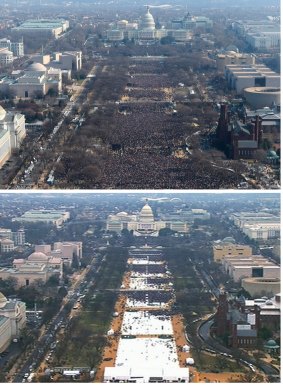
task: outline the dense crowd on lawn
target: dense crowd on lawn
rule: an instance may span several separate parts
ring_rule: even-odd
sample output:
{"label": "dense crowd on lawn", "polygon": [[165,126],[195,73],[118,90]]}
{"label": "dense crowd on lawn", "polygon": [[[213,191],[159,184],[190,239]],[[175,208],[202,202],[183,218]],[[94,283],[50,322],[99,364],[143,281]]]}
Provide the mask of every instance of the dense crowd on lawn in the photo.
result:
{"label": "dense crowd on lawn", "polygon": [[[95,183],[86,181],[84,187],[94,188],[163,189],[169,188],[176,189],[210,189],[235,188],[243,179],[239,171],[234,172],[223,166],[220,162],[220,168],[206,159],[206,153],[198,149],[190,153],[184,152],[186,148],[186,139],[194,134],[193,128],[188,123],[188,116],[181,111],[175,111],[174,101],[164,100],[164,92],[155,90],[174,86],[170,77],[163,73],[163,65],[156,63],[138,63],[130,67],[128,78],[128,84],[124,94],[138,99],[120,102],[116,107],[112,123],[108,125],[105,141],[110,150],[106,152],[101,163],[99,161],[99,176],[95,177]],[[205,127],[198,127],[195,131],[205,129]],[[181,148],[183,153],[179,154]]]}
{"label": "dense crowd on lawn", "polygon": [[148,189],[156,189],[173,188],[182,189],[186,188],[195,189],[204,189],[233,188],[243,180],[242,176],[227,170],[216,168],[205,160],[197,159],[186,159],[176,158],[171,155],[162,154],[158,154],[152,149],[137,149],[121,154],[109,154],[108,158],[105,162],[102,174],[99,180],[99,185],[103,188],[111,187],[112,188],[122,188],[137,189],[141,188]]}

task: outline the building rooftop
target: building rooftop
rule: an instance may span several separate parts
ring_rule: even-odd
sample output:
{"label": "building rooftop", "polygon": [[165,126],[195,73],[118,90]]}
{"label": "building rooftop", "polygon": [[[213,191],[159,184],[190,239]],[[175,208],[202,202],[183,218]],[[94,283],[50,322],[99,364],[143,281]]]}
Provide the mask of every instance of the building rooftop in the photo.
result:
{"label": "building rooftop", "polygon": [[246,337],[257,337],[257,330],[253,329],[244,329],[242,330],[237,330],[237,336]]}
{"label": "building rooftop", "polygon": [[21,24],[18,28],[23,29],[36,29],[34,28],[43,29],[50,29],[62,27],[62,24],[67,21],[58,19],[39,19],[37,20],[28,20]]}

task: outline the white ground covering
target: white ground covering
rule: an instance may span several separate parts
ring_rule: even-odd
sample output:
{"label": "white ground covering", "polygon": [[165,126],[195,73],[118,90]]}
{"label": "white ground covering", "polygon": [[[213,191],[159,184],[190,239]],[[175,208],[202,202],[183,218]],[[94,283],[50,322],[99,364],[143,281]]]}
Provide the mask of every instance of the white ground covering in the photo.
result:
{"label": "white ground covering", "polygon": [[169,316],[161,316],[153,315],[146,311],[138,311],[136,312],[125,312],[124,315],[122,327],[122,334],[127,335],[163,335],[161,334],[169,335],[173,335],[173,331],[172,324],[171,320]]}
{"label": "white ground covering", "polygon": [[132,259],[131,262],[134,265],[160,265],[164,264],[164,261],[152,261],[145,259]]}
{"label": "white ground covering", "polygon": [[158,284],[154,284],[152,283],[148,284],[147,278],[131,278],[130,281],[129,287],[130,289],[145,290],[150,290],[154,289],[158,290],[167,289],[170,284],[171,283],[167,284],[162,283]]}
{"label": "white ground covering", "polygon": [[167,274],[161,273],[150,273],[142,272],[144,273],[138,272],[137,272],[133,270],[132,272],[131,270],[131,277],[143,277],[160,278],[167,278],[168,276]]}
{"label": "white ground covering", "polygon": [[145,367],[157,368],[161,366],[165,368],[170,367],[179,367],[179,365],[175,342],[171,339],[147,338],[138,338],[134,339],[120,339],[116,359],[116,367],[121,367],[119,366],[134,368],[147,368]]}
{"label": "white ground covering", "polygon": [[149,302],[137,300],[127,298],[126,306],[128,307],[135,308],[164,308],[166,305],[166,303],[162,302],[153,302],[149,303]]}

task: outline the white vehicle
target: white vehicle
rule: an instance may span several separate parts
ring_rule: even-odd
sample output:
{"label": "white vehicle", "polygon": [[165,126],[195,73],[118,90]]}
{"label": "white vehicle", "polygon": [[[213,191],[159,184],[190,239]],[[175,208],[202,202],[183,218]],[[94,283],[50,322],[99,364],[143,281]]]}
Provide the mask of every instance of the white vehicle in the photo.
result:
{"label": "white vehicle", "polygon": [[28,376],[27,381],[28,382],[32,382],[33,379],[35,375],[35,373],[32,373]]}

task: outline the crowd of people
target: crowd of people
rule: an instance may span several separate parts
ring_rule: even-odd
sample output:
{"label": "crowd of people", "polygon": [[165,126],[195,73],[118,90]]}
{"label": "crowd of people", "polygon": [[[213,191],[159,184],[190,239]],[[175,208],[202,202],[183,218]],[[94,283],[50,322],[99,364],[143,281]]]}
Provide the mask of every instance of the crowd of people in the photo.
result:
{"label": "crowd of people", "polygon": [[242,176],[225,169],[216,168],[204,160],[192,157],[188,159],[176,158],[171,155],[165,154],[165,148],[161,154],[156,152],[152,149],[143,149],[141,148],[120,154],[110,154],[103,167],[102,173],[99,184],[102,188],[154,189],[163,189],[167,188],[176,189],[204,189],[233,188],[243,181]]}
{"label": "crowd of people", "polygon": [[[128,81],[123,98],[115,106],[115,112],[103,134],[103,141],[107,146],[99,148],[100,153],[99,172],[95,176],[95,182],[89,180],[89,188],[115,189],[205,189],[234,188],[244,181],[240,171],[225,167],[225,163],[220,160],[217,165],[211,163],[207,158],[207,152],[197,148],[193,151],[187,147],[187,138],[195,135],[195,131],[205,130],[198,119],[197,128],[193,129],[192,125],[188,124],[188,113],[180,107],[180,111],[177,111],[173,96],[168,90],[177,86],[166,73],[162,61],[145,61],[139,62],[129,67]],[[89,150],[91,154],[99,151],[94,147]],[[192,113],[196,110],[194,106]]]}
{"label": "crowd of people", "polygon": [[[111,152],[105,161],[99,184],[102,188],[128,188],[132,189],[147,188],[156,189],[171,188],[182,189],[189,188],[193,189],[206,188],[227,188],[237,186],[243,179],[241,174],[232,172],[226,168],[217,168],[206,161],[202,154],[188,154],[182,158],[176,157],[176,150],[181,146],[185,148],[185,138],[189,134],[186,122],[187,116],[175,113],[173,102],[165,101],[161,99],[157,101],[153,100],[156,95],[155,88],[172,87],[172,83],[166,74],[160,74],[160,68],[162,64],[150,62],[136,65],[129,80],[133,86],[138,87],[138,90],[131,89],[131,95],[140,96],[144,95],[148,96],[148,100],[128,101],[120,104],[115,114],[115,128],[109,132],[109,139],[111,143],[120,144],[121,151]],[[149,97],[152,91],[153,98]],[[142,74],[138,75],[139,70]]]}
{"label": "crowd of people", "polygon": [[172,298],[172,295],[170,291],[165,291],[167,292],[161,291],[154,291],[144,292],[146,293],[137,290],[132,292],[128,294],[128,299],[131,303],[136,304],[136,305],[141,303],[145,305],[152,304],[168,303]]}
{"label": "crowd of people", "polygon": [[129,82],[133,88],[134,87],[147,89],[156,88],[165,88],[172,87],[173,85],[171,79],[166,75],[168,74],[134,74],[136,75],[131,75]]}
{"label": "crowd of people", "polygon": [[171,99],[170,98],[168,94],[165,91],[156,89],[132,88],[128,88],[127,93],[127,97],[140,100],[140,99],[144,99],[148,100],[149,98],[154,101],[167,100]]}

